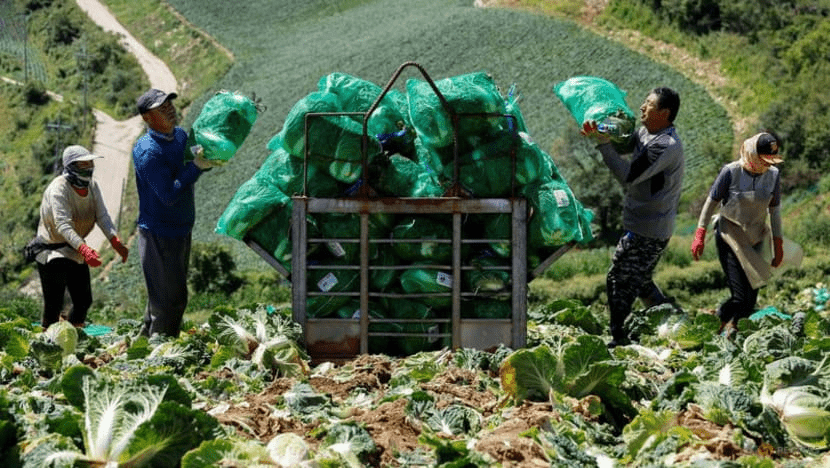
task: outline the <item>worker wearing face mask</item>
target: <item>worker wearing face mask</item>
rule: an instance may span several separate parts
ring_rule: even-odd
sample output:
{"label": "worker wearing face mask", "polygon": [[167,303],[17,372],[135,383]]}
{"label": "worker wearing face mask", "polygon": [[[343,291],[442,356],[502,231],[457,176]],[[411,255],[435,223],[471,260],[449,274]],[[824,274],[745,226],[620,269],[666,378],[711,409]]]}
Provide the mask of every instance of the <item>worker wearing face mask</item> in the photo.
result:
{"label": "worker wearing face mask", "polygon": [[81,145],[72,145],[65,149],[62,156],[63,170],[49,185],[44,192],[41,203],[37,239],[48,247],[35,256],[41,282],[44,304],[41,326],[45,328],[61,319],[60,314],[64,305],[64,294],[67,290],[73,305],[65,319],[77,327],[83,327],[92,301],[89,267],[101,266],[99,253],[85,242],[85,238],[97,224],[118,254],[126,261],[129,252],[119,239],[114,225],[107,211],[100,189],[93,178],[94,160],[101,157],[91,153]]}

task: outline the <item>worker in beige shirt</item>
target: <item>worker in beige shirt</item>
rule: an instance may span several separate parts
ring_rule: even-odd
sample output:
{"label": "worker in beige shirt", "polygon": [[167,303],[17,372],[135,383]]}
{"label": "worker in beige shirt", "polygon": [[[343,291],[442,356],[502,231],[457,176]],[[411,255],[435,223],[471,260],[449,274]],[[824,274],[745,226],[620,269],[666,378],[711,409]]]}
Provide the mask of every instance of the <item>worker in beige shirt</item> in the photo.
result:
{"label": "worker in beige shirt", "polygon": [[119,239],[114,225],[107,211],[98,185],[92,178],[94,159],[101,157],[91,154],[84,146],[72,145],[65,149],[62,156],[63,172],[48,185],[42,197],[37,237],[41,242],[55,246],[66,243],[64,247],[45,249],[37,255],[36,259],[44,300],[44,310],[41,324],[44,330],[59,320],[64,304],[64,294],[67,290],[73,304],[66,319],[77,328],[85,326],[86,316],[92,301],[89,266],[96,267],[101,265],[98,252],[86,244],[84,239],[97,224],[125,263],[129,252]]}

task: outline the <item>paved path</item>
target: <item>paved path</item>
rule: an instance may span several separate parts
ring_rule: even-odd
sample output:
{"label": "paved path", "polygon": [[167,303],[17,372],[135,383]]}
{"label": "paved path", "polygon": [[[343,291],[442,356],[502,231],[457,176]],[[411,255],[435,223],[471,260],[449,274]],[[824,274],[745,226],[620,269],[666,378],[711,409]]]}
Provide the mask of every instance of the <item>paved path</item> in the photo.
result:
{"label": "paved path", "polygon": [[[117,121],[105,113],[95,109],[94,113],[97,123],[92,152],[104,157],[96,161],[95,177],[101,187],[106,206],[116,225],[120,217],[121,202],[127,178],[130,174],[130,163],[133,143],[144,131],[144,122],[138,115],[124,121]],[[148,77],[152,87],[168,91],[176,90],[177,84],[176,78],[164,62],[150,52],[121,25],[106,7],[97,0],[76,0],[77,4],[91,19],[105,30],[118,34],[125,49],[135,55]],[[86,239],[87,243],[95,249],[100,249],[108,244],[102,232],[96,227]],[[129,227],[119,226],[119,234],[126,238],[124,230]]]}

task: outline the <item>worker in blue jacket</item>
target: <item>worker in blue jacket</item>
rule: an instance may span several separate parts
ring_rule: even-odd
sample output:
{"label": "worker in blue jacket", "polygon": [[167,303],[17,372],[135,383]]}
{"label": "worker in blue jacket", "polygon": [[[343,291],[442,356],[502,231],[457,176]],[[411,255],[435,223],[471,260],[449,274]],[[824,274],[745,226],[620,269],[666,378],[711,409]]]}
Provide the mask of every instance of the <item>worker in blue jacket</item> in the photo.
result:
{"label": "worker in blue jacket", "polygon": [[194,184],[203,172],[211,168],[213,163],[205,159],[200,150],[192,161],[185,162],[187,132],[177,125],[178,117],[172,101],[177,97],[177,93],[166,93],[157,89],[150,89],[137,99],[137,109],[148,127],[147,133],[140,137],[133,148],[133,157],[139,201],[138,232],[138,246],[148,297],[141,335],[150,336],[158,333],[170,336],[178,336],[184,312],[188,302],[187,273],[191,248],[191,234],[195,219]]}

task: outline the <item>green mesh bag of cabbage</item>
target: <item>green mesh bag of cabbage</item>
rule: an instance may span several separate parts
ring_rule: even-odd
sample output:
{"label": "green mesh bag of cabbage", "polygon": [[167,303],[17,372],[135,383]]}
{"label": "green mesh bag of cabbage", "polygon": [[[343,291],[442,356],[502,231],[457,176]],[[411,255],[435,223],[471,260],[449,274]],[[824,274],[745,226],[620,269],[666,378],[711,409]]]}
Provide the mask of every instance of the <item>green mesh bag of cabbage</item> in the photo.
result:
{"label": "green mesh bag of cabbage", "polygon": [[252,99],[236,92],[219,91],[205,103],[193,125],[190,133],[187,147],[192,152],[195,145],[201,146],[204,150],[204,157],[209,160],[226,162],[233,157],[250,132],[258,116],[258,110],[256,104]]}
{"label": "green mesh bag of cabbage", "polygon": [[614,129],[607,132],[615,144],[624,144],[630,141],[634,131],[636,122],[634,113],[626,103],[625,98],[627,93],[611,82],[603,78],[592,76],[577,76],[558,83],[554,86],[553,91],[573,116],[580,128],[584,122],[592,120],[599,123],[612,124]]}

